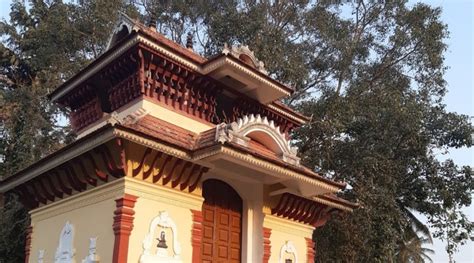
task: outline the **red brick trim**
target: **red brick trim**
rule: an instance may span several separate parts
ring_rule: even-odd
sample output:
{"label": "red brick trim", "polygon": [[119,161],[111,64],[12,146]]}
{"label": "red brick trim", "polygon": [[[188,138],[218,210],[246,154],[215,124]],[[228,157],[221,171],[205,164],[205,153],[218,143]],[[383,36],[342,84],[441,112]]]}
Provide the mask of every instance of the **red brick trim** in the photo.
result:
{"label": "red brick trim", "polygon": [[315,242],[310,238],[305,238],[307,246],[307,262],[310,263],[316,262],[315,261],[315,253],[316,255],[315,248]]}
{"label": "red brick trim", "polygon": [[113,263],[123,263],[127,262],[129,242],[129,238],[131,233],[133,229],[133,222],[135,213],[133,209],[136,201],[138,197],[128,194],[124,194],[124,196],[115,200],[116,204],[116,209],[114,212],[114,220],[113,227],[115,238],[114,248],[113,255]]}
{"label": "red brick trim", "polygon": [[34,227],[30,226],[26,228],[25,248],[25,263],[28,263],[29,261],[30,254],[31,248],[31,243],[33,228]]}
{"label": "red brick trim", "polygon": [[271,255],[271,243],[270,239],[271,233],[271,229],[269,228],[263,227],[263,263],[268,263]]}
{"label": "red brick trim", "polygon": [[203,218],[202,211],[195,210],[191,210],[193,219],[192,236],[192,241],[191,239],[193,251],[192,254],[192,261],[193,263],[197,263],[201,262],[201,252],[202,230],[202,226]]}

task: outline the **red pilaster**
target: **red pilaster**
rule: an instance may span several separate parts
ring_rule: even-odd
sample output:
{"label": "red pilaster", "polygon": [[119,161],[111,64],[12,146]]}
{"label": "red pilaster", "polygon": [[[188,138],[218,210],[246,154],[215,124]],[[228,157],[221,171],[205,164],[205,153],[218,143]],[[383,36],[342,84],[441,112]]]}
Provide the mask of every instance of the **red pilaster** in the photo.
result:
{"label": "red pilaster", "polygon": [[263,253],[264,251],[263,258],[263,263],[268,263],[271,255],[271,243],[270,239],[271,233],[271,229],[269,228],[263,227]]}
{"label": "red pilaster", "polygon": [[25,263],[27,263],[29,262],[29,258],[31,249],[31,245],[32,233],[33,229],[32,226],[28,226],[26,230],[25,247]]}
{"label": "red pilaster", "polygon": [[138,197],[128,194],[124,194],[124,196],[115,200],[116,204],[116,209],[114,212],[114,219],[113,228],[115,236],[114,250],[113,259],[113,263],[123,263],[127,262],[128,251],[130,234],[133,229],[133,222],[135,213],[133,209],[136,201]]}
{"label": "red pilaster", "polygon": [[311,238],[304,238],[306,239],[307,249],[307,261],[308,263],[312,263],[315,262],[315,244]]}
{"label": "red pilaster", "polygon": [[192,255],[192,261],[193,263],[197,263],[201,262],[201,252],[202,230],[202,226],[203,218],[202,211],[195,210],[191,210],[193,219],[192,238],[191,243],[192,241],[192,246],[193,250]]}

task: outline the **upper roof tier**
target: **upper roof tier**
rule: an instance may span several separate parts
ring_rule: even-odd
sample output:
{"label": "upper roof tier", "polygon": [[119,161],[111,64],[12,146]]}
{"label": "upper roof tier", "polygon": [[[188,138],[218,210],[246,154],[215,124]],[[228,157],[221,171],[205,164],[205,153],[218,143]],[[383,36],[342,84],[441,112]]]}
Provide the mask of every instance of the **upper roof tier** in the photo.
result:
{"label": "upper roof tier", "polygon": [[115,29],[110,38],[106,52],[93,63],[78,74],[67,81],[50,94],[53,101],[59,100],[66,94],[73,89],[86,77],[92,73],[99,65],[103,66],[111,61],[105,58],[124,52],[131,42],[142,42],[164,55],[169,57],[203,75],[209,76],[222,83],[227,87],[258,101],[265,105],[286,97],[292,94],[294,90],[270,77],[267,72],[262,61],[258,60],[252,51],[246,46],[237,46],[229,47],[225,45],[221,53],[209,59],[203,57],[193,51],[192,48],[186,48],[170,40],[163,35],[156,31],[155,27],[148,27],[122,14],[120,19]]}
{"label": "upper roof tier", "polygon": [[154,29],[122,15],[120,20],[110,38],[107,49],[103,54],[74,76],[60,86],[49,95],[52,100],[69,108],[71,113],[70,119],[73,128],[80,134],[103,121],[106,116],[116,111],[122,111],[138,100],[147,100],[159,105],[170,108],[174,111],[193,119],[212,125],[224,122],[229,123],[245,115],[256,114],[266,116],[277,124],[286,136],[294,129],[306,123],[310,119],[286,106],[277,100],[292,94],[292,89],[269,77],[264,66],[246,46],[232,47],[225,46],[221,54],[207,59],[194,52],[191,48],[186,48],[168,39]]}

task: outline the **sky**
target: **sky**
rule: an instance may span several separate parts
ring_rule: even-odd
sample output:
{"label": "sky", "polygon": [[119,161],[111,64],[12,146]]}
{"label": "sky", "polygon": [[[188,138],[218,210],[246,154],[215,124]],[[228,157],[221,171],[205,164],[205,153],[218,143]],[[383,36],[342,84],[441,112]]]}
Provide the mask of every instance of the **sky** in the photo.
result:
{"label": "sky", "polygon": [[[449,111],[457,112],[471,116],[474,116],[474,43],[473,39],[474,33],[474,0],[432,0],[428,1],[422,1],[435,6],[440,6],[442,9],[442,19],[448,26],[450,32],[450,36],[447,40],[448,48],[445,64],[449,67],[445,76],[448,86],[448,93],[445,98],[445,102]],[[452,158],[458,165],[469,165],[474,166],[474,148],[465,149],[451,150],[447,156],[439,156],[440,159]],[[474,243],[472,241],[461,247],[454,257],[455,261],[459,263],[474,263]],[[448,262],[448,256],[445,250],[445,244],[439,240],[435,240],[433,248],[436,252],[432,258],[435,263],[442,262]],[[474,222],[474,205],[464,210],[470,220]]]}
{"label": "sky", "polygon": [[[450,33],[450,37],[445,41],[448,45],[445,64],[449,67],[445,76],[448,84],[448,93],[445,98],[445,102],[448,110],[472,116],[474,122],[474,44],[473,40],[474,30],[474,0],[425,0],[424,2],[434,6],[440,6],[443,10],[442,15],[442,19],[448,26]],[[451,150],[446,156],[439,156],[440,159],[452,158],[458,165],[469,165],[474,166],[474,148],[468,149],[463,149]],[[474,263],[474,243],[472,241],[461,247],[454,257],[455,261],[459,263]],[[448,262],[448,257],[445,251],[445,244],[439,240],[435,240],[433,247],[436,253],[431,257],[435,263]],[[11,0],[0,0],[0,17],[8,19],[8,16]],[[474,221],[474,205],[464,210],[471,221]],[[410,1],[410,3],[415,3],[418,1]]]}

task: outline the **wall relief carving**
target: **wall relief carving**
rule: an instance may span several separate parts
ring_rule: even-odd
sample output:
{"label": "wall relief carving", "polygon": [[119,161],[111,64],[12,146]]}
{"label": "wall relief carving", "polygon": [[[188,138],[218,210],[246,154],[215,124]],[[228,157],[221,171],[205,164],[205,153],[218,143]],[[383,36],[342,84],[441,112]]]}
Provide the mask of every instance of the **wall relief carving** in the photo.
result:
{"label": "wall relief carving", "polygon": [[43,249],[41,250],[39,250],[38,253],[38,263],[42,263],[44,262],[44,258],[45,250]]}
{"label": "wall relief carving", "polygon": [[279,259],[279,263],[297,263],[299,262],[298,259],[296,247],[294,245],[292,241],[286,241],[284,245],[281,247],[280,252]]}
{"label": "wall relief carving", "polygon": [[86,256],[86,258],[82,260],[82,263],[96,263],[100,262],[100,259],[98,255],[97,254],[97,237],[95,237],[89,239],[89,249],[88,256]]}
{"label": "wall relief carving", "polygon": [[73,244],[74,232],[74,228],[72,224],[68,221],[67,221],[64,226],[61,232],[59,239],[59,244],[56,250],[55,257],[55,263],[75,263],[74,257],[75,253],[75,250]]}
{"label": "wall relief carving", "polygon": [[176,225],[170,216],[167,211],[161,211],[158,216],[157,216],[151,221],[149,231],[146,235],[143,241],[143,251],[139,261],[141,263],[163,262],[174,263],[182,262],[181,257],[181,246],[178,240],[178,230]]}

